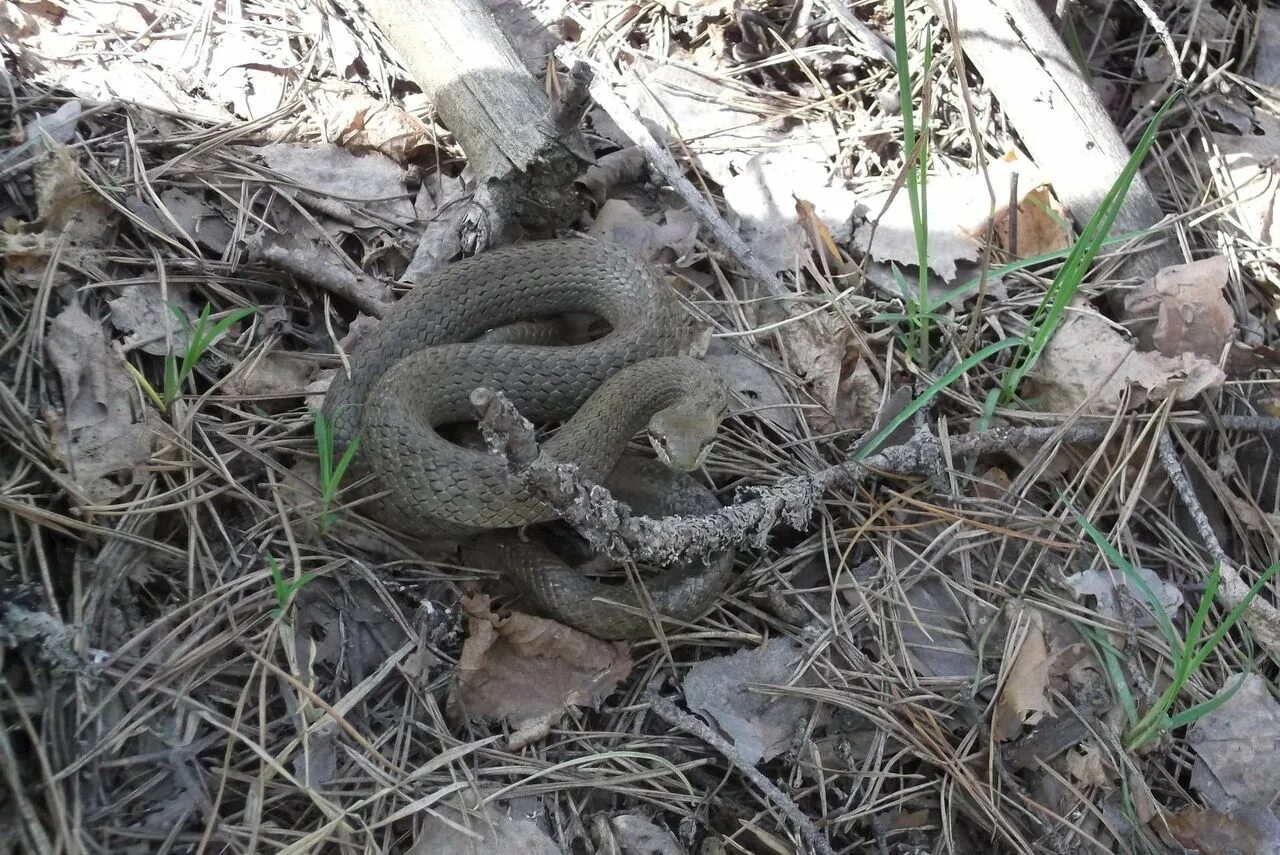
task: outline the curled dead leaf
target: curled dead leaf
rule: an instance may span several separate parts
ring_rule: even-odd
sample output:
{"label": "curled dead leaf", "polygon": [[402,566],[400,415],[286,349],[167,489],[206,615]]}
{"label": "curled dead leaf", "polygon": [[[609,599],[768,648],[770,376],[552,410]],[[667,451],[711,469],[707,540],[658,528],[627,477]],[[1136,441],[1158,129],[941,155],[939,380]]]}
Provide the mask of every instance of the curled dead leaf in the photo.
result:
{"label": "curled dead leaf", "polygon": [[461,604],[468,617],[469,634],[459,660],[459,697],[468,714],[483,719],[505,719],[516,731],[509,743],[511,751],[544,737],[569,706],[593,706],[630,674],[632,663],[624,643],[601,641],[557,622],[517,612],[500,615],[490,611],[490,597],[478,594],[462,598]]}
{"label": "curled dead leaf", "polygon": [[1044,411],[1069,413],[1084,405],[1093,413],[1115,413],[1124,403],[1128,409],[1148,401],[1172,397],[1178,401],[1185,401],[1225,382],[1225,373],[1215,364],[1187,352],[1173,358],[1156,352],[1141,352],[1107,321],[1077,300],[1043,351],[1031,376],[1037,408]]}
{"label": "curled dead leaf", "polygon": [[[140,407],[137,389],[125,371],[120,358],[109,346],[102,325],[73,303],[52,319],[45,342],[46,353],[59,378],[63,402],[62,419],[55,429],[54,450],[65,466],[78,504],[102,504],[121,495],[151,456],[155,437],[150,409],[135,412]],[[114,477],[121,473],[130,473],[129,481],[123,483]]]}
{"label": "curled dead leaf", "polygon": [[718,657],[698,663],[687,674],[683,686],[687,704],[725,733],[746,761],[753,764],[767,760],[788,749],[794,740],[797,728],[809,706],[808,702],[799,698],[775,695],[753,689],[751,684],[785,684],[791,681],[803,660],[803,652],[790,639],[775,639],[756,649],[746,649],[731,655]]}
{"label": "curled dead leaf", "polygon": [[1125,314],[1145,350],[1153,349],[1168,357],[1192,354],[1217,365],[1233,336],[1235,317],[1223,293],[1229,272],[1227,257],[1219,255],[1200,261],[1164,268],[1128,295],[1124,301]]}
{"label": "curled dead leaf", "polygon": [[1038,610],[1028,609],[1025,635],[1008,673],[995,711],[992,729],[996,741],[1006,741],[1017,737],[1025,726],[1033,726],[1053,712],[1047,693],[1051,673],[1049,649],[1045,640],[1043,618]]}

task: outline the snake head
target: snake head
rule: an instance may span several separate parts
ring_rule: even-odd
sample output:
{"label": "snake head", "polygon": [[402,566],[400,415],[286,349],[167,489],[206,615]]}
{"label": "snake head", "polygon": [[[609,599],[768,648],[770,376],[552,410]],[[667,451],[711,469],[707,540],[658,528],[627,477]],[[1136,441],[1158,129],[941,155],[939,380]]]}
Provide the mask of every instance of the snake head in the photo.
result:
{"label": "snake head", "polygon": [[660,461],[670,469],[681,472],[694,471],[703,465],[709,453],[721,421],[727,412],[728,401],[722,386],[716,386],[657,412],[651,418],[648,425],[648,437]]}

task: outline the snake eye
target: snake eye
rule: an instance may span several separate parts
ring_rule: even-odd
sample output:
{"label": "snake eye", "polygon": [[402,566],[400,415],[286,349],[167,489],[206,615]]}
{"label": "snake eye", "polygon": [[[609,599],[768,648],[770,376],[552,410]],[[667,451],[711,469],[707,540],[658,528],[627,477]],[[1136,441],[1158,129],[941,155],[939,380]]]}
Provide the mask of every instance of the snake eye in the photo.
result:
{"label": "snake eye", "polygon": [[660,461],[665,465],[670,465],[671,460],[670,455],[669,441],[665,435],[651,430],[649,434],[650,443],[657,455]]}

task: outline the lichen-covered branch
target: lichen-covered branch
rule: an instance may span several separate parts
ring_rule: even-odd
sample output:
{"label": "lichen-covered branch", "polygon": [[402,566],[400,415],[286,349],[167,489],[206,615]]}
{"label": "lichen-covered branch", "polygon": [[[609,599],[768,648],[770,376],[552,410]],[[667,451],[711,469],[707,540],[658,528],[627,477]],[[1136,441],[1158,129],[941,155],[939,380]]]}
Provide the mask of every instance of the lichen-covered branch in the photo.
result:
{"label": "lichen-covered branch", "polygon": [[[763,547],[770,532],[782,523],[798,530],[805,526],[828,491],[853,487],[870,473],[910,477],[930,474],[941,456],[937,439],[925,430],[903,444],[814,473],[789,477],[770,485],[741,490],[737,502],[709,515],[654,518],[634,513],[605,488],[582,477],[575,465],[558,462],[540,451],[532,425],[503,394],[483,387],[471,395],[489,449],[504,457],[513,476],[577,530],[596,551],[617,559],[630,558],[664,565],[735,546]],[[1060,427],[1003,427],[949,438],[951,455],[968,457],[998,451],[1017,451],[1052,443],[1098,442],[1113,428],[1108,422],[1097,422]],[[1266,426],[1238,424],[1240,429],[1280,429],[1280,418]],[[1187,426],[1208,428],[1215,425],[1198,419]],[[1223,417],[1222,427],[1234,427]]]}

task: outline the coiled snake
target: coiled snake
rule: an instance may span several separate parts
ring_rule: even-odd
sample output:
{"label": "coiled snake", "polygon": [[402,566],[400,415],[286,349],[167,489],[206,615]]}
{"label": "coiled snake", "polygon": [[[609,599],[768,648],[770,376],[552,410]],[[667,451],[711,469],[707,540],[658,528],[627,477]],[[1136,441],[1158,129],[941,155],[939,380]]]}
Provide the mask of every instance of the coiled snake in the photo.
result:
{"label": "coiled snake", "polygon": [[[653,631],[646,602],[664,616],[685,621],[706,612],[730,578],[733,555],[723,554],[645,579],[646,597],[637,597],[631,586],[607,586],[578,573],[547,549],[510,533],[474,535],[554,519],[555,515],[510,478],[500,458],[452,443],[438,431],[444,425],[475,420],[470,393],[481,385],[501,390],[534,422],[564,422],[542,448],[556,461],[576,463],[586,478],[605,482],[626,501],[651,514],[703,513],[720,507],[714,496],[690,477],[641,461],[618,462],[626,442],[645,426],[660,457],[673,470],[698,467],[727,407],[727,392],[714,368],[679,354],[684,316],[676,298],[650,268],[622,246],[582,238],[529,243],[493,250],[444,268],[403,297],[353,354],[350,377],[339,371],[323,403],[339,450],[361,436],[354,468],[371,493],[383,494],[365,506],[367,512],[397,530],[421,538],[471,539],[467,560],[513,575],[547,614],[600,638],[638,637]],[[583,345],[551,346],[492,341],[492,330],[572,312],[596,315],[608,322],[612,331]]]}

